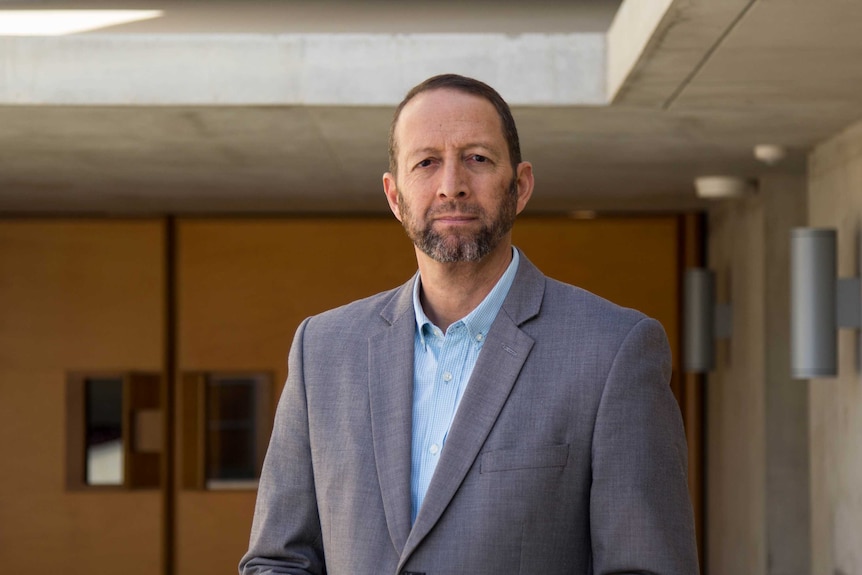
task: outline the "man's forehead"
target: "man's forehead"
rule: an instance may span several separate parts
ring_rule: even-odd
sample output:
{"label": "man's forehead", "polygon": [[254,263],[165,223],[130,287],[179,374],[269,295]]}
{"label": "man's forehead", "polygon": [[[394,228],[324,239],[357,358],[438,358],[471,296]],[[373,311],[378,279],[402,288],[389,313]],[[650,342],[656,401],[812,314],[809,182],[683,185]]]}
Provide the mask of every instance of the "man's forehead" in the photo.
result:
{"label": "man's forehead", "polygon": [[487,136],[477,139],[487,146],[491,146],[498,137],[505,143],[502,122],[496,109],[492,103],[481,96],[449,88],[438,88],[418,94],[404,106],[395,128],[395,133],[398,138],[421,136],[426,130],[443,131],[459,126],[463,128],[471,128],[482,131]]}

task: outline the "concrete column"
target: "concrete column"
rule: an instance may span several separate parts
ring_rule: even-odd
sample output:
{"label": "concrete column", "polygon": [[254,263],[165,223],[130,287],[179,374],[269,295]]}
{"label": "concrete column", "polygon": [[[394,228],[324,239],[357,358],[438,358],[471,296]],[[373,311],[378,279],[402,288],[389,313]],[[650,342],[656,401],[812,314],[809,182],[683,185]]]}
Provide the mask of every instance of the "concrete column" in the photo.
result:
{"label": "concrete column", "polygon": [[771,176],[760,179],[760,191],[764,204],[765,232],[765,290],[764,294],[765,326],[765,358],[766,516],[767,574],[772,575],[802,575],[810,573],[809,441],[808,436],[808,381],[791,379],[790,371],[790,229],[806,224],[806,183],[803,177]]}
{"label": "concrete column", "polygon": [[716,370],[708,377],[707,484],[707,554],[709,575],[802,575],[810,572],[810,535],[807,415],[807,384],[790,379],[789,362],[789,237],[791,228],[805,224],[805,177],[776,175],[762,177],[757,195],[740,201],[717,204],[709,213],[709,265],[717,274],[718,301],[730,301],[733,309],[733,333],[730,341],[719,345]]}
{"label": "concrete column", "polygon": [[766,571],[765,476],[766,471],[765,386],[764,236],[764,208],[761,197],[717,204],[709,213],[708,226],[709,231],[708,266],[716,272],[716,288],[718,301],[730,301],[733,309],[733,334],[731,340],[718,343],[715,370],[707,376],[707,563],[706,572],[710,575],[764,575]]}

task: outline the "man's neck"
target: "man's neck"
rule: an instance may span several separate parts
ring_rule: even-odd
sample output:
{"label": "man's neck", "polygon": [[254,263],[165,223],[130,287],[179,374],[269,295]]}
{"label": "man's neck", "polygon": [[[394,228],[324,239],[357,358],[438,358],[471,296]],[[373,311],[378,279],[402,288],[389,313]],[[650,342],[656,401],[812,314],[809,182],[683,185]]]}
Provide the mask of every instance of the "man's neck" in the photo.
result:
{"label": "man's neck", "polygon": [[417,250],[417,257],[421,278],[420,300],[425,314],[435,325],[445,332],[449,325],[466,316],[478,306],[491,291],[505,272],[512,259],[512,248],[509,242],[502,243],[479,262],[440,263],[433,260],[423,253]]}

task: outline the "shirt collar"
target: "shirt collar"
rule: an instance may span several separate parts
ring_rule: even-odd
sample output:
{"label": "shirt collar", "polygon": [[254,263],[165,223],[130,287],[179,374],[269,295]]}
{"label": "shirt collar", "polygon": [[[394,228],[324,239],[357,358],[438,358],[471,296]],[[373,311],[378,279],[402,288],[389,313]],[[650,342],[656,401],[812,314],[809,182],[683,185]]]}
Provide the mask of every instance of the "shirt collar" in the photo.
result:
{"label": "shirt collar", "polygon": [[[477,307],[459,321],[464,323],[471,338],[482,344],[508,293],[514,280],[519,264],[519,250],[512,247],[512,260],[504,273],[489,293]],[[413,302],[417,328],[417,334],[423,347],[426,347],[425,332],[426,325],[429,330],[436,328],[424,312],[419,298],[421,275],[418,275],[413,287]]]}

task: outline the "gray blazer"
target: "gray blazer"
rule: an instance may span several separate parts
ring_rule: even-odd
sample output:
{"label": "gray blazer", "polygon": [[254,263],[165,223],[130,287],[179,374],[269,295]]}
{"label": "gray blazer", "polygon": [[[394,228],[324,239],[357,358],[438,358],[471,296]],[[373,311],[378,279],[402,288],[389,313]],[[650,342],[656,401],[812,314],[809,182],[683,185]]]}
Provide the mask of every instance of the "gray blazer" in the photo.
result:
{"label": "gray blazer", "polygon": [[410,524],[410,460],[414,330],[411,281],[401,287],[307,319],[298,329],[290,354],[289,369],[259,487],[249,549],[239,565],[242,574],[273,573],[348,575],[424,574],[429,575],[538,575],[636,573],[692,575],[698,572],[692,514],[687,488],[685,439],[678,408],[669,388],[670,352],[661,324],[635,311],[621,308],[586,291],[546,278],[523,256],[513,285],[488,335],[460,404],[415,525]]}

